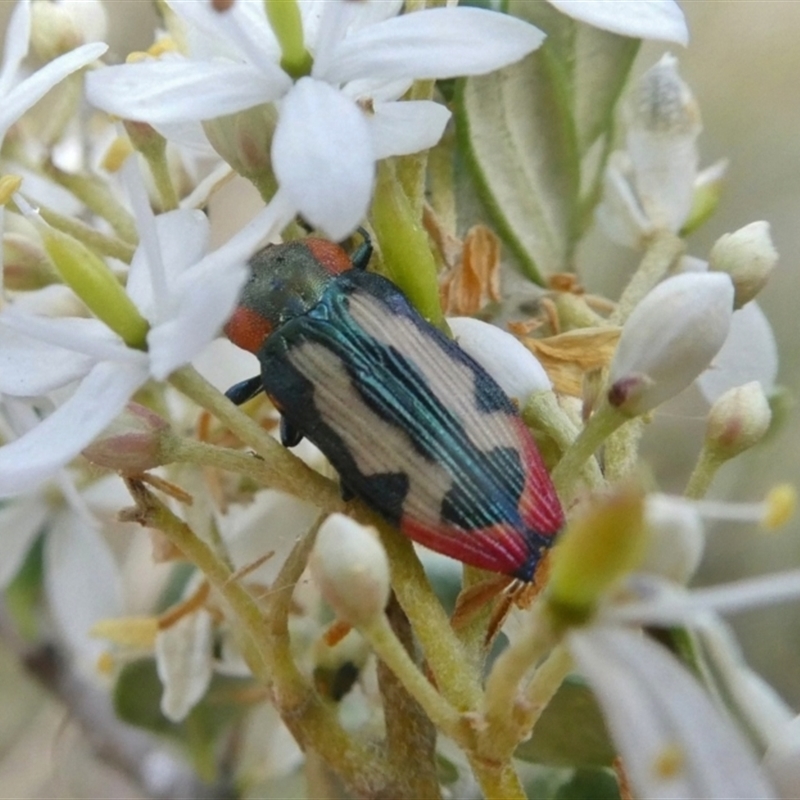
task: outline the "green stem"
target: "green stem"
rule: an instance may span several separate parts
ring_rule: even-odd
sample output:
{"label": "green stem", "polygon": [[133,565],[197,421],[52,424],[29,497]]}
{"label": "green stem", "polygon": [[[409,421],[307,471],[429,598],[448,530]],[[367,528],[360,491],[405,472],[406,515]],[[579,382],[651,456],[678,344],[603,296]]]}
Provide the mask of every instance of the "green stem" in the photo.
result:
{"label": "green stem", "polygon": [[704,444],[694,468],[690,476],[684,493],[686,497],[693,499],[699,499],[705,496],[717,472],[723,464],[723,460]]}
{"label": "green stem", "polygon": [[303,34],[302,20],[296,0],[265,0],[266,11],[269,22],[281,48],[281,67],[291,76],[295,79],[309,74],[312,66],[312,58],[305,46]]}
{"label": "green stem", "polygon": [[[578,428],[560,406],[555,395],[552,391],[542,391],[534,394],[529,397],[522,411],[523,420],[530,427],[542,431],[552,439],[563,455],[571,447],[579,434]],[[603,475],[595,459],[588,459],[582,468],[581,476],[588,486],[594,488],[602,486],[604,482]]]}
{"label": "green stem", "polygon": [[610,435],[629,419],[614,408],[604,403],[590,418],[586,425],[558,463],[551,475],[553,482],[563,502],[569,498],[586,462]]}
{"label": "green stem", "polygon": [[361,626],[359,630],[378,655],[401,681],[407,690],[418,702],[435,725],[448,736],[456,739],[460,738],[461,716],[439,693],[422,673],[406,651],[392,629],[385,614],[381,614],[366,626]]}
{"label": "green stem", "polygon": [[672,232],[664,230],[655,233],[641,262],[621,296],[616,310],[609,320],[611,324],[622,325],[639,302],[664,276],[685,252],[685,242]]}
{"label": "green stem", "polygon": [[400,604],[411,622],[442,695],[460,712],[476,709],[481,700],[480,676],[470,668],[460,641],[452,629],[448,618],[430,585],[410,540],[376,517],[370,522],[378,528],[391,565],[392,585]]}
{"label": "green stem", "polygon": [[133,217],[111,192],[108,184],[95,177],[84,173],[72,174],[59,169],[51,164],[46,169],[48,176],[65,188],[82,202],[94,213],[107,221],[121,240],[135,247],[138,243],[138,235]]}
{"label": "green stem", "polygon": [[191,439],[171,435],[163,442],[162,451],[165,463],[187,463],[224,470],[246,476],[262,486],[285,492],[301,500],[314,504],[329,513],[344,510],[346,506],[341,499],[336,484],[308,467],[305,463],[280,447],[268,455],[257,458],[246,452],[217,446]]}
{"label": "green stem", "polygon": [[[428,798],[432,800],[441,800],[441,793],[437,774],[436,751],[436,727],[421,705],[409,692],[403,682],[387,663],[379,658],[377,673],[383,708],[387,758],[394,775],[391,793],[393,797]],[[393,595],[386,609],[386,617],[393,632],[412,661],[418,666],[416,641],[409,620]],[[415,770],[407,769],[410,762],[415,764]]]}
{"label": "green stem", "polygon": [[64,216],[46,207],[41,206],[37,209],[42,219],[54,228],[71,236],[82,243],[98,255],[113,257],[125,263],[131,263],[135,250],[134,245],[117,238],[101,233],[90,226],[74,218]]}
{"label": "green stem", "polygon": [[484,713],[485,727],[481,734],[481,753],[488,753],[498,760],[508,759],[519,742],[527,733],[532,725],[528,703],[523,701],[520,691],[520,683],[525,676],[542,657],[555,644],[555,635],[550,623],[536,605],[531,618],[527,621],[524,633],[497,658],[487,679],[484,701]]}
{"label": "green stem", "polygon": [[544,710],[548,705],[569,673],[572,667],[572,659],[567,649],[562,645],[557,645],[537,669],[525,692],[525,696],[529,709],[528,721],[532,730]]}
{"label": "green stem", "polygon": [[638,446],[646,424],[642,418],[635,418],[615,431],[609,436],[604,449],[605,477],[609,484],[617,483],[631,476],[635,476],[641,467],[639,459]]}
{"label": "green stem", "polygon": [[483,762],[476,757],[468,754],[473,773],[481,788],[483,796],[488,800],[527,800],[527,796],[518,776],[515,771],[513,765],[509,762],[504,763],[500,767]]}

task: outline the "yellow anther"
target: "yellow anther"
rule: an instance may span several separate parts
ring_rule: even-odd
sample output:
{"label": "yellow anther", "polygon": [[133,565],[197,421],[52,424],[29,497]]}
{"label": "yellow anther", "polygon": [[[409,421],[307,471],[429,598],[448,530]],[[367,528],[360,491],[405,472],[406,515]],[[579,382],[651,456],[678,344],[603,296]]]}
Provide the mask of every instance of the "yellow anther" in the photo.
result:
{"label": "yellow anther", "polygon": [[770,530],[780,527],[787,523],[794,515],[797,503],[797,492],[794,486],[787,484],[779,484],[769,491],[764,502],[765,510],[760,523],[765,529]]}

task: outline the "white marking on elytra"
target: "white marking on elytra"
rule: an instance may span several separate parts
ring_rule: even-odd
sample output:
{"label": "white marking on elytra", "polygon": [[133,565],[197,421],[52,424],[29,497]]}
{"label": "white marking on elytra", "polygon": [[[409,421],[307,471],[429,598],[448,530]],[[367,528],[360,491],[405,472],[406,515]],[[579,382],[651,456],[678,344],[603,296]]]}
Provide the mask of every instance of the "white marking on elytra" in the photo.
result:
{"label": "white marking on elytra", "polygon": [[519,448],[518,435],[507,413],[479,410],[476,404],[475,374],[466,364],[454,360],[438,344],[432,336],[425,334],[410,318],[388,312],[372,298],[352,294],[350,298],[349,312],[367,334],[383,344],[394,347],[419,369],[430,389],[444,407],[449,409],[459,420],[471,442],[483,453],[498,447]]}
{"label": "white marking on elytra", "polygon": [[288,355],[290,363],[314,385],[314,405],[322,421],[338,434],[362,474],[366,477],[393,472],[403,472],[409,479],[409,492],[402,510],[422,523],[435,527],[440,525],[439,512],[441,501],[452,485],[452,477],[444,467],[427,460],[415,450],[409,437],[401,429],[377,415],[365,402],[352,385],[352,380],[341,361],[324,346],[307,341],[292,348]]}

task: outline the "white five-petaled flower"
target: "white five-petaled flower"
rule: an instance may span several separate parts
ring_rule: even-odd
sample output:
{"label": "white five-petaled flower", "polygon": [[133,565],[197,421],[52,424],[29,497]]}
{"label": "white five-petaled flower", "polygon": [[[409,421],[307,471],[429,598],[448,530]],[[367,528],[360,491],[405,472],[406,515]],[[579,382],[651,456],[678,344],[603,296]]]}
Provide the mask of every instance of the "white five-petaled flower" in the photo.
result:
{"label": "white five-petaled flower", "polygon": [[604,196],[596,215],[610,238],[626,246],[639,247],[654,231],[665,230],[678,232],[688,220],[697,190],[718,182],[725,170],[725,162],[719,162],[702,171],[698,170],[697,139],[702,129],[699,110],[689,87],[678,75],[676,58],[669,53],[643,75],[633,90],[626,111],[626,150],[612,153],[604,177]]}
{"label": "white five-petaled flower", "polygon": [[161,380],[197,355],[215,336],[232,309],[247,274],[246,261],[266,231],[277,229],[288,220],[276,217],[277,206],[270,206],[226,244],[206,256],[209,222],[201,212],[178,210],[153,218],[142,184],[129,180],[141,240],[130,269],[126,292],[148,324],[147,352],[129,346],[98,319],[43,317],[8,308],[0,317],[0,393],[20,397],[42,397],[80,380],[72,395],[36,426],[0,449],[0,496],[10,496],[35,488],[85,448],[123,409],[133,393],[151,377]]}
{"label": "white five-petaled flower", "polygon": [[280,67],[281,53],[261,2],[238,2],[225,12],[214,11],[209,3],[170,3],[171,9],[189,25],[190,41],[196,45],[189,58],[175,55],[155,61],[111,67],[92,75],[86,90],[92,104],[122,117],[158,124],[207,120],[270,102],[279,102],[279,117],[272,142],[271,162],[282,193],[305,218],[336,240],[351,232],[364,216],[371,196],[376,160],[416,152],[436,144],[450,115],[443,105],[429,101],[396,102],[414,80],[452,77],[486,73],[516,61],[539,46],[544,37],[538,29],[514,17],[475,8],[438,8],[397,16],[401,2],[346,2],[342,0],[307,0],[299,3],[305,48],[313,58],[309,73],[295,80]]}

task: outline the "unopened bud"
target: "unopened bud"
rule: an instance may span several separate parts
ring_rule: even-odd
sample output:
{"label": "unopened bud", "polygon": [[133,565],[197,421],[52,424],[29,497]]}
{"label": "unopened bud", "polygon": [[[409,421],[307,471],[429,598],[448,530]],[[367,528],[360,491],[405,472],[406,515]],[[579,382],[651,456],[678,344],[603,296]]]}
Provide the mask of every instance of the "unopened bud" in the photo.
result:
{"label": "unopened bud", "polygon": [[777,262],[778,256],[771,239],[769,223],[763,221],[756,221],[734,232],[723,235],[713,246],[709,256],[709,269],[727,273],[733,281],[735,292],[734,308],[738,309],[754,298],[767,282]]}
{"label": "unopened bud", "polygon": [[63,0],[56,2],[49,0],[34,0],[31,6],[31,43],[33,50],[40,59],[48,62],[88,42],[100,41],[106,38],[106,16],[103,4],[100,0]]}
{"label": "unopened bud", "polygon": [[17,291],[30,291],[38,289],[58,281],[58,276],[40,243],[25,235],[14,233],[6,233],[3,237],[3,271],[5,286],[9,289]]}
{"label": "unopened bud", "polygon": [[707,368],[727,338],[733,309],[733,287],[731,281],[722,273],[685,273],[667,279],[653,289],[634,310],[625,324],[610,368],[608,402],[630,416],[646,413],[684,389]]}
{"label": "unopened bud", "polygon": [[484,368],[510,397],[515,398],[522,403],[532,394],[552,390],[552,384],[546,372],[534,355],[513,335],[491,324],[469,317],[452,317],[447,320],[455,338],[460,347]]}
{"label": "unopened bud", "polygon": [[83,451],[83,455],[94,464],[126,474],[138,474],[162,465],[166,462],[162,451],[163,437],[170,430],[169,425],[165,420],[154,412],[136,403],[129,403],[121,414],[104,430],[96,440]]}
{"label": "unopened bud", "polygon": [[233,114],[225,115],[203,122],[203,129],[213,147],[238,174],[248,179],[261,178],[271,173],[271,144],[278,116],[273,104],[262,104]]}
{"label": "unopened bud", "polygon": [[384,611],[389,599],[390,587],[390,575],[388,559],[375,531],[362,525],[339,513],[330,515],[320,528],[310,560],[310,567],[324,597],[339,618],[356,627],[367,624]]}
{"label": "unopened bud", "polygon": [[644,499],[641,493],[629,487],[595,499],[583,510],[572,518],[553,551],[551,573],[547,591],[547,600],[553,612],[568,622],[582,622],[591,614],[605,592],[625,574],[637,567],[642,558],[646,542],[646,533],[644,523]]}
{"label": "unopened bud", "polygon": [[715,456],[722,459],[729,459],[752,447],[760,441],[768,430],[771,420],[771,412],[769,404],[759,382],[753,381],[744,385],[728,390],[711,407],[707,420],[706,445]]}
{"label": "unopened bud", "polygon": [[105,262],[83,244],[67,234],[40,223],[40,233],[46,251],[64,281],[98,318],[121,337],[129,347],[145,349],[149,326]]}

